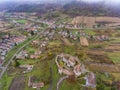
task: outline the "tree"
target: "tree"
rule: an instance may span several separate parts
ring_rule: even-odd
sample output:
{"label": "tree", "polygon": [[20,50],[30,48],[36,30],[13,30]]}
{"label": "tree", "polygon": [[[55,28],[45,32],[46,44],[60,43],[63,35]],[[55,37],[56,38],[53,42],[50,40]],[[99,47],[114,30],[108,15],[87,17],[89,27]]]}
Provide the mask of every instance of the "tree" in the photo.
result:
{"label": "tree", "polygon": [[35,34],[34,31],[31,31],[31,35],[33,36]]}
{"label": "tree", "polygon": [[116,90],[118,89],[114,86],[110,89],[112,90]]}
{"label": "tree", "polygon": [[13,59],[12,64],[14,67],[19,67],[20,63],[16,60],[14,60]]}
{"label": "tree", "polygon": [[99,83],[101,84],[97,85],[97,90],[105,90],[105,85],[103,83]]}
{"label": "tree", "polygon": [[76,54],[78,58],[82,61],[84,61],[86,58],[86,54],[82,51],[77,51]]}

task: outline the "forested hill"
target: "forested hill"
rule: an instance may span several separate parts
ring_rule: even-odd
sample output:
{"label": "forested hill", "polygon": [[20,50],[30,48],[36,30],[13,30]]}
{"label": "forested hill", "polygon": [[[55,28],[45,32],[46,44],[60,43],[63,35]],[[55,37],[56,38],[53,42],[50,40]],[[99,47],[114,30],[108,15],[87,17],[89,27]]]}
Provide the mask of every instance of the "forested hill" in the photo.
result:
{"label": "forested hill", "polygon": [[75,16],[81,15],[96,16],[120,16],[120,7],[118,6],[112,6],[108,4],[102,3],[104,2],[94,3],[80,2],[73,2],[68,4],[67,4],[63,6],[63,12],[70,15]]}
{"label": "forested hill", "polygon": [[120,7],[118,6],[112,6],[108,4],[102,3],[104,2],[94,3],[89,3],[81,1],[82,2],[78,1],[74,1],[67,3],[63,5],[60,3],[42,3],[44,4],[37,3],[31,4],[33,3],[11,3],[7,4],[9,3],[0,4],[0,10],[6,10],[8,12],[33,12],[44,13],[48,13],[49,10],[52,10],[54,13],[54,11],[58,11],[65,14],[72,16],[84,15],[91,16],[120,16]]}

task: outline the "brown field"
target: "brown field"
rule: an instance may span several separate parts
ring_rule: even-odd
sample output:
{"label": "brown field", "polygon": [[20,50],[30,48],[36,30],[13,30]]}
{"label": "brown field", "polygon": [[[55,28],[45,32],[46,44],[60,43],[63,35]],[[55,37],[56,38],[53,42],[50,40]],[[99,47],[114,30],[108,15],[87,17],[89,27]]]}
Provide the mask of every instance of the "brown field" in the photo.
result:
{"label": "brown field", "polygon": [[87,38],[83,37],[80,37],[80,42],[82,46],[89,46],[89,44]]}
{"label": "brown field", "polygon": [[17,76],[19,77],[15,77],[12,82],[9,88],[9,90],[24,90],[25,84],[25,77],[23,76]]}
{"label": "brown field", "polygon": [[97,72],[95,71],[100,72],[106,72],[115,73],[119,73],[120,71],[118,67],[112,64],[111,65],[109,64],[104,64],[92,63],[88,63],[90,64],[86,64],[87,68],[88,68],[92,71]]}
{"label": "brown field", "polygon": [[120,33],[119,33],[114,36],[119,37],[120,37]]}
{"label": "brown field", "polygon": [[69,46],[73,45],[68,39],[64,38],[60,39],[64,42],[62,43]]}
{"label": "brown field", "polygon": [[19,68],[9,67],[8,71],[8,75],[19,74],[20,74],[25,70],[27,70],[23,68]]}
{"label": "brown field", "polygon": [[106,51],[117,52],[115,51],[120,51],[120,44],[112,44],[105,48]]}
{"label": "brown field", "polygon": [[96,22],[99,23],[103,22],[106,23],[107,26],[119,26],[120,24],[120,18],[116,17],[90,17],[84,16],[86,17],[81,16],[77,16],[79,17],[76,17],[73,19],[71,23],[74,24],[78,24],[85,23],[87,27],[94,27],[92,26],[96,24]]}
{"label": "brown field", "polygon": [[87,54],[89,58],[93,60],[93,62],[100,63],[113,64],[113,63],[105,54],[105,52],[96,50],[89,50],[91,51],[87,51]]}

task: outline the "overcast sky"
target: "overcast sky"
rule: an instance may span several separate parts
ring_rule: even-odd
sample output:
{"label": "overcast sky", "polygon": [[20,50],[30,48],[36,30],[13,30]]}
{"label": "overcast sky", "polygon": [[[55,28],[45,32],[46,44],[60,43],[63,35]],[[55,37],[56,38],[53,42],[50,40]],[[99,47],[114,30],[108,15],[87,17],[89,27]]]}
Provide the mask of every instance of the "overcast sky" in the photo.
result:
{"label": "overcast sky", "polygon": [[[93,2],[104,1],[109,3],[113,2],[111,3],[120,3],[120,0],[83,0],[81,1]],[[40,1],[38,0],[0,0],[0,2],[11,1]],[[49,2],[51,0],[39,0],[42,1],[48,1]],[[81,0],[77,0],[79,1]],[[55,1],[56,0],[54,0],[54,1]],[[68,0],[68,1],[69,1],[70,0]]]}
{"label": "overcast sky", "polygon": [[118,3],[119,2],[120,4],[120,0],[83,0],[81,1],[93,2],[104,1],[110,3]]}

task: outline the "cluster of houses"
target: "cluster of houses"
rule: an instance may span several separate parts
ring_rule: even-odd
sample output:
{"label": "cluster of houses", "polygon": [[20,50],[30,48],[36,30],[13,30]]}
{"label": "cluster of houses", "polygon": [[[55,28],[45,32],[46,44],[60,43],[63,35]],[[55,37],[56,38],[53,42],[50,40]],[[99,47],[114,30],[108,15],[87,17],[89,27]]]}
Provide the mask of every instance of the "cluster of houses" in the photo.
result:
{"label": "cluster of houses", "polygon": [[84,78],[86,81],[86,86],[92,87],[95,88],[96,86],[96,78],[94,73],[92,72],[87,71],[83,63],[82,65],[77,57],[70,56],[72,55],[61,53],[63,54],[57,55],[57,56],[55,61],[58,68],[58,69],[59,74],[64,74],[68,76],[70,76],[74,75],[76,78],[82,75],[82,74],[86,74],[84,77]]}
{"label": "cluster of houses", "polygon": [[96,36],[93,36],[93,39],[100,41],[104,41],[109,40],[109,37],[105,35],[100,35]]}
{"label": "cluster of houses", "polygon": [[30,76],[28,82],[28,87],[37,88],[38,89],[44,87],[44,82],[35,82],[36,78],[37,77],[32,76]]}
{"label": "cluster of houses", "polygon": [[34,24],[35,23],[29,22],[28,22],[24,24],[24,30],[26,30],[28,32],[32,31],[36,33],[40,27],[39,26]]}
{"label": "cluster of houses", "polygon": [[7,34],[7,35],[4,36],[0,41],[0,64],[2,64],[4,62],[5,58],[6,55],[8,51],[9,51],[16,45],[17,45],[22,42],[26,39],[26,36],[11,36]]}
{"label": "cluster of houses", "polygon": [[73,32],[72,32],[68,30],[64,31],[66,30],[63,31],[57,32],[65,38],[68,38],[73,39],[73,40],[78,42],[79,43],[80,42],[82,46],[89,46],[88,39],[87,40],[86,35],[84,31],[78,31],[74,32],[74,35],[73,33]]}
{"label": "cluster of houses", "polygon": [[24,65],[20,65],[19,67],[24,69],[26,69],[22,72],[25,73],[32,71],[32,70],[34,66],[33,65],[29,65],[28,64]]}
{"label": "cluster of houses", "polygon": [[14,13],[9,14],[11,13],[8,14],[4,14],[4,16],[12,18],[30,18],[35,16],[37,14],[35,13],[29,13],[29,16],[28,13],[22,12],[18,12],[20,13],[16,12]]}
{"label": "cluster of houses", "polygon": [[42,52],[39,50],[34,53],[35,54],[30,54],[25,50],[20,51],[22,52],[18,52],[20,53],[16,55],[16,59],[21,60],[23,60],[27,58],[34,59],[38,59],[39,56]]}
{"label": "cluster of houses", "polygon": [[40,27],[32,22],[27,22],[24,24],[22,24],[18,22],[15,20],[13,20],[12,23],[13,23],[15,27],[20,27],[21,29],[21,30],[29,32],[34,31],[32,32],[37,33],[39,28],[40,28]]}
{"label": "cluster of houses", "polygon": [[18,52],[20,53],[16,55],[16,59],[22,59],[22,60],[28,57],[28,55],[27,51],[23,50],[20,52]]}
{"label": "cluster of houses", "polygon": [[59,34],[66,38],[70,38],[74,40],[77,40],[78,36],[77,38],[78,34],[77,31],[74,35],[71,31],[66,30],[62,30],[59,32],[57,33]]}
{"label": "cluster of houses", "polygon": [[54,20],[50,20],[46,19],[44,20],[40,20],[40,22],[41,22],[48,25],[49,28],[52,28],[50,27],[55,28],[56,27],[55,22]]}
{"label": "cluster of houses", "polygon": [[30,55],[30,59],[38,59],[38,58],[42,52],[40,51],[36,51],[35,53]]}
{"label": "cluster of houses", "polygon": [[47,30],[43,32],[44,36],[45,38],[46,36],[46,40],[53,40],[54,39],[55,31],[55,30],[50,29],[48,30]]}
{"label": "cluster of houses", "polygon": [[0,31],[4,30],[9,28],[10,24],[9,23],[2,20],[0,20],[0,28],[1,30]]}

